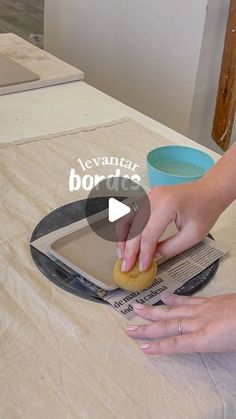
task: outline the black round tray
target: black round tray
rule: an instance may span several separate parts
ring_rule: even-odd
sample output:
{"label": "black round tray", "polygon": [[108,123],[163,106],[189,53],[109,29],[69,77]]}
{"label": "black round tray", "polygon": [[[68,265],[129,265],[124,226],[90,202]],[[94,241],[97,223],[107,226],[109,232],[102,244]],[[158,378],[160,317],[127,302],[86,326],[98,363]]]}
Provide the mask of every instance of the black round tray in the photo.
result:
{"label": "black round tray", "polygon": [[[66,291],[88,300],[100,303],[108,304],[107,302],[92,293],[81,285],[76,276],[70,275],[49,258],[33,247],[30,246],[32,257],[36,265],[40,271],[45,276],[52,282]],[[31,242],[53,231],[66,226],[72,223],[82,220],[85,216],[85,206],[86,200],[82,200],[67,204],[55,210],[49,214],[38,224],[33,233],[31,238]],[[216,272],[219,265],[219,261],[217,261],[201,273],[190,280],[178,289],[175,293],[179,295],[191,295],[206,285],[212,278]],[[89,210],[92,215],[107,208],[108,206],[108,198],[104,197],[91,199],[89,203]]]}

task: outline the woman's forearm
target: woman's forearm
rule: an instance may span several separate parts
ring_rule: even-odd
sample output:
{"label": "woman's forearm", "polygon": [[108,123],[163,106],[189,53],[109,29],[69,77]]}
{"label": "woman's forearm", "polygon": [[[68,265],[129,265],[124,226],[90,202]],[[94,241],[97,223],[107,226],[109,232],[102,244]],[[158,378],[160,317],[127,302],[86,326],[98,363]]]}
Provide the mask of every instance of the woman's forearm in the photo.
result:
{"label": "woman's forearm", "polygon": [[201,181],[205,186],[205,193],[209,193],[209,197],[212,198],[212,205],[216,205],[216,211],[223,212],[236,198],[236,143],[230,147],[230,148],[224,155],[208,173],[203,177]]}

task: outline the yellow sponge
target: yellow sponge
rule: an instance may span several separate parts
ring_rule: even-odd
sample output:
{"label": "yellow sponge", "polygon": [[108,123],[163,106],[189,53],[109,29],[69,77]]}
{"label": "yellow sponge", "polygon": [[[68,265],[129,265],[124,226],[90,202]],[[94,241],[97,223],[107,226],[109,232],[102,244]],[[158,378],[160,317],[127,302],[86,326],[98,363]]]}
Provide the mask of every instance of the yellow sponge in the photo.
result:
{"label": "yellow sponge", "polygon": [[117,260],[115,264],[113,274],[113,278],[116,284],[121,288],[125,290],[134,292],[141,291],[149,287],[155,279],[157,271],[157,264],[154,260],[148,270],[144,272],[139,272],[139,262],[137,258],[136,264],[130,272],[122,272],[121,269],[122,260]]}

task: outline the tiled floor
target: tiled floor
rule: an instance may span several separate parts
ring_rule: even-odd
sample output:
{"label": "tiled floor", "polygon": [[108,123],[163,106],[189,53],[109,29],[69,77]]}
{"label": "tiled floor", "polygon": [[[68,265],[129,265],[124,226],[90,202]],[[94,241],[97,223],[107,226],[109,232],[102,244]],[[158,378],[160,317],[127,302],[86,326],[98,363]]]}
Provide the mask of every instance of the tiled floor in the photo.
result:
{"label": "tiled floor", "polygon": [[0,0],[0,33],[11,32],[16,34],[20,36],[27,40],[32,33],[37,34],[43,34],[43,18],[44,0]]}

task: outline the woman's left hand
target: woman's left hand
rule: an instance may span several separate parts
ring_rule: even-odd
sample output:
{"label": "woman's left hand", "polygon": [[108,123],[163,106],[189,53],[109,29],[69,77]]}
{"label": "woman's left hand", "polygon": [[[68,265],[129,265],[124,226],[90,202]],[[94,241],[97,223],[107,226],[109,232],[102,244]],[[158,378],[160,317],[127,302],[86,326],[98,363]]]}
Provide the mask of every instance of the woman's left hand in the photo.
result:
{"label": "woman's left hand", "polygon": [[167,355],[172,354],[197,352],[201,353],[218,352],[232,352],[236,351],[236,294],[232,294],[212,297],[208,298],[202,297],[185,297],[167,293],[162,295],[162,300],[166,306],[147,306],[138,304],[134,305],[134,311],[138,316],[151,321],[149,325],[131,326],[127,326],[127,332],[130,337],[138,339],[152,339],[152,341],[142,344],[141,348],[144,353],[152,355],[157,354],[163,354]]}

